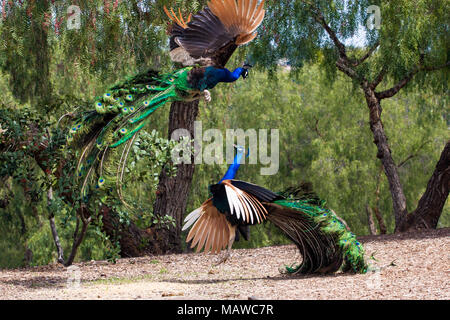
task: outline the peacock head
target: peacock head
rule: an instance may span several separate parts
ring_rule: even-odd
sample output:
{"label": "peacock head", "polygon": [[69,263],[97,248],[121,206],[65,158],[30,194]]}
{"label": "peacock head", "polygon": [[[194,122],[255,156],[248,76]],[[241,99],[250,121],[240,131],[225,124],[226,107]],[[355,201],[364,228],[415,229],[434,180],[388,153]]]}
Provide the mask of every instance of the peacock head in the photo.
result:
{"label": "peacock head", "polygon": [[241,77],[242,75],[243,79],[246,79],[248,77],[249,73],[249,68],[250,70],[253,66],[252,65],[248,63],[244,63],[243,68],[242,66],[242,70]]}
{"label": "peacock head", "polygon": [[245,148],[242,146],[234,144],[234,147],[236,151],[236,154],[242,154],[242,155],[246,154],[247,159],[248,158],[250,154],[250,150],[248,147],[247,152],[245,152]]}
{"label": "peacock head", "polygon": [[234,148],[235,148],[237,153],[244,153],[245,151],[244,147],[236,144],[234,144]]}

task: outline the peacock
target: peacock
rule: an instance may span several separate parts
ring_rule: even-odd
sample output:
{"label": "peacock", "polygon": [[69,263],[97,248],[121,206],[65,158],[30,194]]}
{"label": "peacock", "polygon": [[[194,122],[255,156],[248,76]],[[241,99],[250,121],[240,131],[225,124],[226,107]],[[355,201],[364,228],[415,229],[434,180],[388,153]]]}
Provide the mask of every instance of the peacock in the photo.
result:
{"label": "peacock", "polygon": [[304,186],[289,189],[284,192],[276,193],[257,185],[234,179],[246,150],[240,146],[236,146],[236,154],[232,163],[219,183],[209,186],[211,197],[198,208],[186,216],[182,230],[189,230],[186,240],[198,252],[204,248],[204,252],[218,253],[227,248],[226,253],[218,264],[225,262],[229,258],[233,242],[242,235],[245,240],[249,240],[249,227],[263,222],[267,220],[283,231],[286,236],[296,244],[303,258],[302,263],[297,266],[286,266],[287,273],[332,273],[340,269],[344,272],[366,273],[368,267],[364,258],[364,249],[342,219],[331,210],[325,207],[325,203]]}
{"label": "peacock", "polygon": [[[177,15],[173,9],[164,8],[167,15],[173,22],[170,28],[170,57],[179,68],[169,73],[162,74],[154,70],[149,70],[138,74],[110,87],[103,95],[96,98],[90,110],[81,112],[74,121],[67,136],[68,144],[80,151],[75,172],[80,180],[82,198],[86,198],[92,188],[101,189],[114,183],[119,190],[127,158],[132,145],[138,134],[151,120],[151,113],[174,101],[192,101],[204,96],[208,102],[211,98],[209,90],[214,88],[219,83],[231,83],[241,78],[246,79],[252,66],[246,63],[232,71],[224,67],[237,48],[250,42],[257,36],[256,30],[263,20],[265,15],[264,0],[211,0],[203,10],[185,20],[179,9]],[[114,170],[105,162],[114,158]]]}

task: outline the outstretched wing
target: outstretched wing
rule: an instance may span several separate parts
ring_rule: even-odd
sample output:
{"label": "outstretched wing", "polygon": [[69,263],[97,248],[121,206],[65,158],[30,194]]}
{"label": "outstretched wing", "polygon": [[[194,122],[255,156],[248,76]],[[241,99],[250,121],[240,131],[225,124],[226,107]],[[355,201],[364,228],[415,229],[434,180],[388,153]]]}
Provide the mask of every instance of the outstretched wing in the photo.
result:
{"label": "outstretched wing", "polygon": [[182,230],[184,231],[193,225],[187,237],[186,242],[192,241],[191,248],[197,247],[196,252],[198,252],[205,246],[205,252],[219,253],[221,250],[225,249],[231,236],[235,234],[235,227],[232,227],[226,219],[225,215],[220,213],[213,204],[211,199],[210,199],[203,203],[201,207],[195,210],[185,218],[185,224]]}
{"label": "outstretched wing", "polygon": [[267,189],[257,185],[251,183],[238,180],[230,180],[230,182],[234,187],[238,188],[255,197],[260,201],[269,202],[271,202],[278,199],[283,199],[284,197]]}
{"label": "outstretched wing", "polygon": [[258,0],[211,0],[205,8],[194,16],[189,23],[185,22],[180,13],[178,18],[172,9],[170,13],[165,7],[166,14],[175,22],[171,32],[171,54],[172,60],[185,64],[194,63],[219,67],[224,67],[235,50],[241,45],[248,43],[254,39],[258,35],[255,31],[262,21],[265,15],[264,4],[264,0],[258,5]]}
{"label": "outstretched wing", "polygon": [[[221,183],[224,187],[230,215],[239,222],[247,224],[251,224],[260,223],[266,219],[267,211],[261,203],[261,201],[269,202],[281,197],[271,191],[253,184],[237,180],[225,180]],[[217,196],[221,196],[219,192]]]}

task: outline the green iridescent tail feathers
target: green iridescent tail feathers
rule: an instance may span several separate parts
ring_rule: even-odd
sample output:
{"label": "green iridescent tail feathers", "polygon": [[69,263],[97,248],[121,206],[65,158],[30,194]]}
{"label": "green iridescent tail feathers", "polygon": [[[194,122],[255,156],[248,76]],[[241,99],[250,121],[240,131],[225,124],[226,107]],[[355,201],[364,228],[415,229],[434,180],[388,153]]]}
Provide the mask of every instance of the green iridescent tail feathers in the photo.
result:
{"label": "green iridescent tail feathers", "polygon": [[[368,268],[367,264],[364,257],[365,252],[361,243],[357,241],[356,237],[349,229],[344,221],[331,210],[325,207],[325,201],[321,200],[311,191],[303,192],[303,190],[311,190],[310,186],[303,186],[297,189],[291,189],[281,194],[287,198],[273,202],[280,206],[298,211],[298,215],[306,215],[301,218],[306,220],[303,225],[308,225],[311,230],[302,230],[303,232],[301,243],[296,243],[302,253],[308,255],[308,252],[313,252],[317,255],[322,255],[321,259],[322,265],[318,261],[315,268],[329,271],[329,268],[341,269],[344,272],[366,273]],[[288,273],[304,272],[312,266],[303,264],[296,267],[286,267]]]}
{"label": "green iridescent tail feathers", "polygon": [[121,83],[110,88],[101,96],[96,98],[92,105],[91,110],[80,116],[71,129],[68,135],[68,141],[71,142],[91,130],[92,123],[102,121],[104,125],[96,140],[96,144],[100,147],[106,147],[114,148],[123,144],[129,140],[148,123],[149,117],[152,113],[170,101],[179,100],[183,100],[190,90],[187,81],[187,74],[191,68],[185,68],[176,72],[160,75],[156,71],[150,70],[144,73],[139,74],[126,80]]}
{"label": "green iridescent tail feathers", "polygon": [[86,111],[82,111],[70,129],[67,137],[68,145],[78,152],[77,159],[77,176],[80,181],[82,197],[87,199],[90,189],[101,189],[107,186],[115,188],[120,192],[120,184],[125,170],[126,162],[132,143],[136,136],[151,120],[151,114],[169,102],[188,99],[193,93],[187,82],[188,72],[192,69],[188,67],[172,73],[162,74],[152,70],[137,75],[109,88],[103,95],[98,97],[92,102],[92,106]]}

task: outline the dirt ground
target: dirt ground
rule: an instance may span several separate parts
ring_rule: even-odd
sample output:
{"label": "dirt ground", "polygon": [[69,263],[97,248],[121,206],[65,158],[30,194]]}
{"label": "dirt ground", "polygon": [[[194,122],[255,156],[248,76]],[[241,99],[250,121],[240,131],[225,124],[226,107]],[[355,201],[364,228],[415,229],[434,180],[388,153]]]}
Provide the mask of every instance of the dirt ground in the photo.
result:
{"label": "dirt ground", "polygon": [[285,299],[429,299],[448,300],[450,296],[450,236],[450,228],[411,234],[365,237],[358,238],[364,244],[367,256],[373,255],[377,260],[368,260],[373,270],[364,275],[350,275],[346,274],[295,276],[280,273],[286,264],[297,263],[302,259],[294,245],[242,250],[233,250],[231,259],[219,266],[213,266],[218,257],[204,254],[187,254],[121,259],[115,264],[99,261],[77,264],[69,270],[57,264],[32,268],[0,271],[0,299],[147,299],[181,299],[185,300],[206,299],[263,299],[268,300]]}

